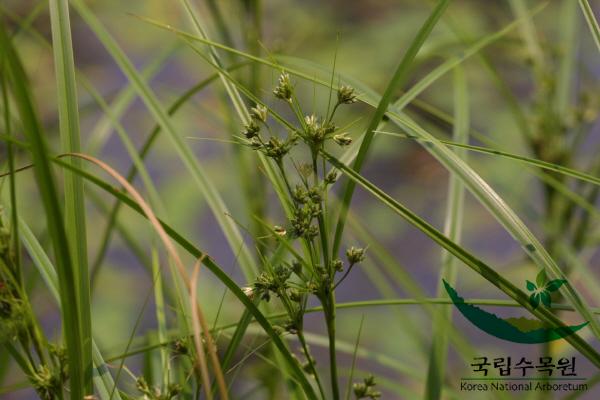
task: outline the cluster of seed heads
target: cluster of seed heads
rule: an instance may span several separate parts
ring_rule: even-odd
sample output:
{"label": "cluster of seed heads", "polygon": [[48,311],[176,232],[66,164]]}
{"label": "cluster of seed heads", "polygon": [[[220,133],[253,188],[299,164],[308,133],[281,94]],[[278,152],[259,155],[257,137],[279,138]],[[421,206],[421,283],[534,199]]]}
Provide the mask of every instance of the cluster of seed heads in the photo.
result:
{"label": "cluster of seed heads", "polygon": [[4,257],[9,255],[10,253],[11,234],[10,230],[3,226],[1,227],[0,228],[0,256]]}
{"label": "cluster of seed heads", "polygon": [[[285,332],[298,336],[298,340],[303,343],[304,363],[297,359],[299,366],[308,374],[314,376],[320,386],[313,358],[304,340],[303,323],[309,296],[314,295],[322,304],[328,329],[335,326],[335,289],[348,275],[351,269],[365,260],[365,249],[352,246],[346,250],[346,262],[334,256],[330,257],[328,246],[329,240],[325,222],[327,218],[327,195],[330,188],[339,178],[334,168],[327,170],[328,164],[322,153],[329,142],[342,147],[352,144],[352,138],[335,124],[333,117],[339,106],[356,103],[358,99],[354,89],[348,86],[341,86],[337,92],[337,101],[324,118],[313,114],[305,115],[294,93],[294,86],[288,74],[282,73],[273,92],[274,96],[284,102],[296,116],[296,125],[283,121],[287,133],[284,139],[273,134],[268,122],[270,110],[260,103],[249,110],[250,122],[244,126],[242,139],[246,145],[275,161],[290,199],[287,222],[273,227],[274,237],[289,244],[297,240],[302,242],[307,251],[305,256],[296,255],[292,261],[284,261],[275,265],[267,264],[251,286],[243,288],[244,293],[253,300],[269,301],[276,297],[286,311],[287,319],[274,328],[279,333]],[[374,399],[380,395],[373,388],[375,382],[371,379],[355,387],[355,394],[361,398],[369,397]],[[296,162],[295,157],[303,152],[310,154],[310,162]],[[297,183],[291,181],[288,174],[290,163],[296,171]],[[281,118],[272,112],[275,120],[282,122]],[[263,135],[263,128],[270,136]],[[291,155],[291,149],[298,146]]]}
{"label": "cluster of seed heads", "polygon": [[177,396],[181,393],[182,389],[180,385],[174,383],[170,384],[163,390],[158,387],[151,387],[146,381],[143,377],[137,378],[136,385],[137,389],[142,393],[145,400],[170,400]]}
{"label": "cluster of seed heads", "polygon": [[65,348],[53,344],[49,344],[49,353],[52,358],[51,366],[45,364],[41,364],[35,367],[34,372],[30,377],[33,387],[36,391],[39,397],[44,400],[53,400],[58,398],[62,398],[62,388],[68,377],[68,363]]}
{"label": "cluster of seed heads", "polygon": [[191,354],[189,346],[189,343],[184,339],[178,339],[171,344],[171,352],[173,356],[173,357],[184,356],[188,356]]}
{"label": "cluster of seed heads", "polygon": [[54,400],[62,390],[61,385],[61,378],[58,372],[52,371],[47,365],[40,365],[36,370],[31,378],[34,388],[39,396],[43,400]]}
{"label": "cluster of seed heads", "polygon": [[[12,342],[20,343],[19,347],[27,351],[34,340],[38,340],[39,334],[34,315],[31,311],[29,302],[15,274],[15,254],[13,246],[13,232],[4,225],[1,215],[3,210],[0,205],[0,346]],[[45,348],[48,356],[41,356],[43,350],[39,342],[33,345],[39,357],[34,357],[27,353],[27,358],[30,362],[30,372],[28,376],[33,388],[42,400],[51,400],[63,398],[63,387],[68,378],[68,361],[65,348],[54,344],[45,342]]]}
{"label": "cluster of seed heads", "polygon": [[[337,100],[330,115],[323,118],[313,114],[304,116],[294,94],[294,86],[288,74],[282,73],[273,92],[274,96],[287,104],[297,117],[297,126],[285,125],[287,135],[284,139],[272,134],[272,129],[268,123],[270,111],[263,104],[258,104],[249,110],[250,122],[243,127],[242,135],[247,145],[275,161],[286,184],[292,203],[289,217],[286,224],[273,226],[274,236],[286,240],[301,240],[315,248],[320,235],[324,234],[319,227],[319,222],[324,216],[327,190],[339,179],[336,170],[317,172],[316,161],[328,141],[342,147],[352,143],[352,139],[347,132],[341,132],[332,119],[338,106],[357,102],[357,96],[353,88],[341,85],[337,93]],[[258,276],[253,284],[243,289],[244,293],[252,299],[258,298],[264,301],[270,301],[274,296],[285,306],[289,318],[280,329],[296,335],[302,328],[302,318],[307,296],[312,294],[323,300],[336,288],[335,275],[345,270],[345,262],[337,258],[329,259],[326,265],[312,257],[306,260],[297,259],[267,268]],[[292,163],[296,170],[299,183],[291,185],[283,162],[293,147],[302,143],[310,155],[312,163]],[[337,283],[341,282],[353,266],[364,261],[365,249],[351,247],[346,252],[347,264],[346,273]],[[307,354],[307,362],[304,366],[308,373],[312,373],[313,359]],[[268,131],[269,136],[263,135],[262,130]]]}
{"label": "cluster of seed heads", "polygon": [[344,85],[339,88],[337,95],[338,100],[338,104],[352,104],[357,102],[358,100],[357,96],[353,88],[349,86]]}
{"label": "cluster of seed heads", "polygon": [[346,255],[349,263],[352,265],[360,263],[365,260],[365,249],[361,248],[356,248],[353,246],[346,251]]}
{"label": "cluster of seed heads", "polygon": [[27,326],[27,312],[22,300],[16,297],[14,292],[10,287],[8,283],[0,280],[0,344],[10,341],[15,339],[23,333]]}
{"label": "cluster of seed heads", "polygon": [[262,299],[266,301],[270,301],[271,293],[281,298],[285,294],[289,287],[288,282],[292,274],[292,269],[285,265],[280,265],[275,267],[273,272],[271,273],[264,271],[259,275],[254,285],[253,293],[259,293]]}
{"label": "cluster of seed heads", "polygon": [[[321,149],[326,141],[330,139],[342,147],[352,144],[352,139],[347,132],[338,132],[339,128],[331,121],[331,117],[327,119],[321,119],[314,115],[306,115],[301,127],[288,133],[285,140],[273,135],[266,138],[261,135],[262,126],[268,127],[268,110],[263,104],[258,104],[249,110],[251,120],[244,127],[242,134],[246,140],[246,144],[280,163],[283,158],[297,143],[301,137],[315,151]],[[293,106],[294,89],[288,73],[282,73],[279,78],[278,84],[273,91],[275,97]],[[334,109],[343,104],[352,104],[357,102],[357,96],[353,88],[346,86],[341,86],[337,94],[337,102]]]}
{"label": "cluster of seed heads", "polygon": [[260,133],[261,129],[261,125],[267,126],[268,112],[267,108],[261,105],[257,105],[250,109],[251,120],[244,128],[242,132],[243,136],[247,140],[250,147],[261,152],[266,156],[280,163],[284,156],[287,155],[292,148],[297,143],[298,137],[294,134],[290,134],[284,141],[276,136],[272,135],[267,139],[263,138]]}
{"label": "cluster of seed heads", "polygon": [[290,79],[289,74],[285,73],[281,73],[278,84],[274,90],[272,91],[276,98],[283,100],[287,102],[291,102],[292,100],[293,88]]}
{"label": "cluster of seed heads", "polygon": [[[28,315],[27,308],[20,296],[13,275],[8,271],[12,270],[13,260],[11,248],[11,244],[12,240],[11,231],[4,226],[0,220],[0,261],[1,265],[0,270],[0,344],[13,340],[24,334],[27,327],[27,321]],[[1,214],[3,209],[0,209]]]}
{"label": "cluster of seed heads", "polygon": [[353,383],[353,389],[356,399],[370,399],[374,400],[381,397],[381,392],[374,389],[376,385],[375,378],[371,375],[364,379],[362,383]]}
{"label": "cluster of seed heads", "polygon": [[34,372],[30,378],[34,388],[41,399],[46,400],[52,400],[58,398],[62,398],[62,387],[68,378],[68,363],[65,348],[52,344],[48,345],[49,354],[52,359],[51,366],[45,364],[41,364],[35,367]]}

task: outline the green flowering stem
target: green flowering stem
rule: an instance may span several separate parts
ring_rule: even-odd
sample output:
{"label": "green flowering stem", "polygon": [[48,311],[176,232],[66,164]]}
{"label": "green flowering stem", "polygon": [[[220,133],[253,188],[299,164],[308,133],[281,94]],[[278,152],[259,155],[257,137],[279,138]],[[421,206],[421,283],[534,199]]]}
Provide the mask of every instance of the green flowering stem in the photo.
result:
{"label": "green flowering stem", "polygon": [[309,367],[313,374],[321,396],[324,400],[327,398],[324,391],[319,375],[317,372],[314,361],[311,356],[303,333],[303,329],[298,329],[297,336],[301,344],[304,353],[308,363]]}
{"label": "green flowering stem", "polygon": [[[324,208],[322,200],[319,205],[320,210],[319,214],[317,218],[319,229],[319,234],[321,241],[322,255],[325,268],[330,268],[329,258],[328,251],[328,246],[327,233],[324,216]],[[314,175],[315,185],[316,187],[318,185],[317,152],[313,150],[312,155],[313,171]],[[331,270],[329,270],[329,275],[332,276],[333,274]]]}
{"label": "green flowering stem", "polygon": [[323,305],[327,328],[329,344],[329,353],[330,369],[332,392],[333,400],[340,400],[337,369],[336,346],[336,332],[335,321],[336,317],[335,302],[335,295],[333,290],[328,290],[327,297],[322,301]]}
{"label": "green flowering stem", "polygon": [[[294,207],[298,206],[295,198],[288,178],[283,165],[283,161],[280,159],[275,161],[281,174],[287,189],[290,197],[292,200]],[[309,239],[303,239],[308,249],[309,254],[311,259],[311,263],[313,266],[314,271],[314,265],[316,265],[318,258],[315,250],[313,241]]]}
{"label": "green flowering stem", "polygon": [[341,104],[343,104],[339,102],[336,102],[335,106],[334,106],[330,115],[327,121],[329,124],[332,120],[336,111],[340,105]]}
{"label": "green flowering stem", "polygon": [[[14,159],[14,151],[12,142],[7,142],[6,145],[8,164],[10,174],[9,179],[11,214],[12,246],[12,251],[14,255],[14,264],[13,273],[20,287],[24,287],[24,283],[21,272],[21,254],[17,218],[16,181]],[[6,77],[4,74],[0,77],[2,103],[4,110],[3,116],[4,124],[4,129],[10,137],[12,133],[10,114],[10,106],[8,98],[8,94],[7,85],[5,81]]]}
{"label": "green flowering stem", "polygon": [[344,281],[351,271],[355,264],[353,263],[349,265],[349,266],[342,277],[338,280],[338,282],[334,284],[333,289],[334,290]]}
{"label": "green flowering stem", "polygon": [[276,160],[276,164],[280,172],[285,184],[291,198],[294,203],[296,203],[295,199],[294,198],[292,189],[284,169],[283,165],[283,161],[281,159],[277,159],[279,160]]}

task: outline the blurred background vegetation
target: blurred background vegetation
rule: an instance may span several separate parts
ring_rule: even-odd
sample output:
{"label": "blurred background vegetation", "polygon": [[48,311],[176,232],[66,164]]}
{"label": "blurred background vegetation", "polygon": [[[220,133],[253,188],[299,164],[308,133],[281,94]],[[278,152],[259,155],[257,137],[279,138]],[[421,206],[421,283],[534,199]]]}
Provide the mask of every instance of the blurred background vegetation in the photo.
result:
{"label": "blurred background vegetation", "polygon": [[[490,139],[498,148],[588,171],[597,162],[600,135],[598,122],[600,57],[575,0],[553,0],[532,18],[536,44],[527,43],[527,24],[520,24],[482,51],[487,61],[475,55],[462,64],[467,76],[471,129]],[[214,0],[197,2],[215,40],[264,56],[267,52],[302,58],[330,68],[336,55],[335,72],[358,79],[381,93],[399,59],[430,12],[433,2],[419,0],[297,1]],[[350,368],[359,322],[365,317],[356,375],[376,374],[384,398],[420,398],[427,373],[432,319],[418,304],[339,310],[338,324],[341,370]],[[186,90],[214,73],[214,69],[171,33],[135,17],[144,16],[189,32],[190,20],[175,2],[158,0],[130,1],[102,0],[87,3],[147,79],[163,104],[168,106]],[[362,222],[378,246],[384,247],[403,270],[385,268],[381,260],[373,257],[354,271],[337,291],[338,302],[413,297],[404,275],[409,276],[427,297],[436,297],[442,255],[439,247],[358,188],[351,213]],[[106,358],[120,353],[127,342],[153,282],[143,264],[149,264],[153,236],[144,220],[123,208],[105,259],[94,271],[92,310],[95,336]],[[172,119],[225,200],[232,217],[242,226],[252,225],[243,191],[244,178],[236,166],[236,146],[221,140],[242,129],[218,81],[192,98]],[[449,173],[416,142],[378,134],[363,175],[438,228],[444,228]],[[205,249],[242,286],[248,285],[217,223],[166,136],[161,135],[145,162],[166,209],[158,212],[201,249]],[[16,34],[14,40],[27,69],[50,146],[59,153],[57,103],[47,6],[43,1],[3,0],[0,4],[0,16]],[[405,87],[409,88],[450,57],[461,54],[469,43],[499,30],[520,16],[515,1],[455,0],[422,48]],[[553,239],[546,194],[539,170],[499,157],[470,152],[469,164],[496,190],[545,244]],[[524,290],[525,279],[534,280],[537,270],[503,228],[472,196],[466,195],[462,244]],[[76,12],[71,12],[76,68],[111,106],[130,83]],[[124,174],[133,162],[96,100],[82,84],[79,88],[83,151],[97,156]],[[571,281],[592,305],[600,303],[597,223],[591,223],[572,275]],[[455,314],[454,325],[479,356],[541,356],[543,348],[513,344],[488,336]],[[210,321],[220,312],[219,323],[236,323],[243,308],[209,272],[202,272],[198,294]],[[112,198],[91,185],[87,185],[88,244],[91,261],[98,255]],[[24,217],[43,243],[48,240],[31,170],[18,175],[18,197]],[[156,123],[140,100],[134,98],[119,118],[128,136],[139,149]],[[27,279],[35,311],[51,337],[59,333],[58,311],[39,277],[33,271]],[[421,102],[452,116],[453,110],[452,73],[443,76],[417,98]],[[457,287],[466,298],[507,299],[502,293],[460,264]],[[258,96],[269,102],[279,73],[265,67],[239,69],[234,75],[254,84]],[[236,381],[240,395],[271,376],[273,367],[254,356],[245,362]],[[523,136],[524,125],[534,138],[547,138],[548,129],[560,132],[558,141],[580,140],[572,156],[545,153]],[[412,102],[406,111],[437,137],[449,139],[453,127]],[[446,383],[456,391],[460,377],[471,374],[469,364],[450,346]],[[317,335],[312,347],[319,365],[326,364],[326,352],[321,339],[325,329],[316,315],[307,315],[307,329]],[[364,130],[372,111],[363,104],[343,111],[344,120],[357,122],[350,128],[353,137]],[[297,89],[306,104],[326,105],[327,90],[299,80]],[[23,375],[10,365],[2,370],[2,387],[23,382]],[[144,312],[138,336],[156,329],[152,303]],[[271,221],[276,221],[282,210],[268,189],[264,206]],[[554,104],[565,67],[569,72],[565,106]],[[577,369],[582,377],[591,377],[597,370],[579,355]],[[3,399],[35,398],[31,390],[19,390],[0,394]],[[555,354],[570,355],[574,351],[565,341],[553,344]],[[141,357],[131,357],[126,365],[136,373],[142,369]],[[491,308],[500,315],[522,315],[522,310]],[[350,233],[347,242],[367,245],[362,236]],[[580,398],[593,399],[600,395],[598,388]],[[560,150],[568,147],[562,142],[543,147]],[[225,36],[215,16],[220,16],[227,27]],[[260,18],[260,34],[256,36],[254,18]],[[268,398],[260,390],[247,398]],[[502,90],[509,91],[517,105],[511,104]],[[27,163],[27,156],[18,154],[18,165]],[[228,63],[239,62],[225,53],[221,54]],[[521,110],[523,119],[515,118],[515,106]],[[526,1],[531,9],[541,2]]]}

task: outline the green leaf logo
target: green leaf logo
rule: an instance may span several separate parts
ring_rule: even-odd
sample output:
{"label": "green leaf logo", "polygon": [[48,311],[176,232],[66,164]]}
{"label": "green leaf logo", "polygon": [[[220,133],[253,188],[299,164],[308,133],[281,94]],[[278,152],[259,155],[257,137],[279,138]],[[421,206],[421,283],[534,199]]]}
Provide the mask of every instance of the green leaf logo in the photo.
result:
{"label": "green leaf logo", "polygon": [[541,302],[544,306],[549,307],[551,306],[551,293],[556,291],[567,281],[562,279],[557,279],[548,281],[545,271],[541,270],[536,277],[536,284],[526,279],[526,287],[528,291],[532,292],[529,298],[530,303],[534,309],[538,307]]}

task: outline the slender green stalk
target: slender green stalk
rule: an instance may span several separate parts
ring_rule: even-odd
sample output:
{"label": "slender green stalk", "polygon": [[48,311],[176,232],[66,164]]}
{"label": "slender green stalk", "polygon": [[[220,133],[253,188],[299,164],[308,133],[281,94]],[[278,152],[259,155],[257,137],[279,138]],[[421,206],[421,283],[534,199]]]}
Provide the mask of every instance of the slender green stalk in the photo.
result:
{"label": "slender green stalk", "polygon": [[[65,225],[67,237],[71,252],[75,275],[82,337],[81,352],[80,356],[83,370],[83,382],[75,383],[82,386],[83,394],[92,394],[92,353],[91,340],[92,332],[91,309],[87,248],[84,195],[82,179],[71,172],[65,171],[64,175],[65,215]],[[58,108],[60,133],[63,152],[79,152],[81,148],[77,94],[68,2],[67,0],[50,0],[49,4],[52,33],[52,38],[58,95]],[[81,167],[81,160],[68,160],[76,166]],[[72,395],[77,399],[76,392]]]}
{"label": "slender green stalk", "polygon": [[[452,309],[449,307],[438,310],[433,319],[432,339],[425,395],[425,399],[436,400],[441,398],[447,358],[448,338],[448,325],[452,320]],[[460,244],[464,207],[464,189],[461,182],[455,175],[451,173],[448,191],[448,202],[444,234],[452,241]],[[463,67],[457,67],[454,76],[454,87],[455,95],[454,99],[456,122],[454,126],[453,138],[456,142],[463,143],[468,142],[469,120],[469,102],[467,84]],[[456,280],[457,268],[455,257],[443,250],[442,257],[442,268],[438,279],[437,296],[442,296],[445,291],[441,282],[445,280],[453,286]],[[464,148],[458,155],[465,160],[465,151]]]}
{"label": "slender green stalk", "polygon": [[331,380],[333,399],[335,400],[339,400],[340,396],[338,377],[338,371],[336,349],[336,306],[333,291],[331,291],[324,304],[324,313],[326,321],[327,331],[329,343],[328,348]]}
{"label": "slender green stalk", "polygon": [[357,353],[359,347],[360,341],[364,320],[364,315],[362,315],[358,330],[357,335],[354,351],[352,357],[352,362],[350,371],[347,384],[346,392],[345,397],[344,395],[345,400],[350,400],[352,386],[355,369],[356,365]]}
{"label": "slender green stalk", "polygon": [[[16,281],[20,287],[24,288],[24,283],[22,275],[21,254],[21,250],[19,238],[18,219],[18,209],[16,188],[15,161],[14,145],[11,141],[6,144],[9,170],[9,181],[11,212],[11,226],[13,243],[12,241],[11,245],[15,260],[15,268],[13,272]],[[4,127],[6,132],[9,137],[13,135],[12,131],[10,111],[10,104],[8,96],[7,78],[5,74],[1,74],[0,78],[0,82],[2,97],[2,103],[4,110],[3,117]],[[0,65],[0,70],[5,68]]]}
{"label": "slender green stalk", "polygon": [[587,23],[596,45],[600,52],[600,28],[588,0],[579,0],[579,4]]}
{"label": "slender green stalk", "polygon": [[[341,302],[337,303],[338,310],[355,309],[364,309],[382,307],[405,306],[420,306],[424,304],[435,305],[453,305],[452,299],[447,298],[421,298],[417,299],[411,298],[390,299],[382,300],[372,300],[348,302]],[[479,299],[471,298],[464,300],[466,304],[495,307],[512,308],[522,308],[521,304],[513,300],[487,299]],[[177,332],[172,332],[168,342],[147,345],[133,350],[127,353],[111,356],[105,361],[113,362],[124,357],[129,357],[149,351],[168,344],[180,337]],[[574,312],[573,307],[565,304],[553,304],[551,310],[557,310]],[[229,330],[237,327],[237,323],[232,323],[215,327],[214,332]],[[288,313],[277,313],[264,316],[269,320],[277,320],[286,317]],[[305,309],[305,313],[318,313],[323,312],[323,306],[317,306]],[[600,308],[593,308],[592,310],[595,314],[600,315]]]}
{"label": "slender green stalk", "polygon": [[308,363],[310,370],[314,376],[320,394],[323,400],[327,398],[317,370],[307,345],[304,333],[300,330],[297,335],[298,339],[299,340]]}
{"label": "slender green stalk", "polygon": [[[585,172],[554,163],[499,150],[498,149],[461,143],[455,141],[440,139],[435,139],[448,146],[464,149],[475,152],[503,157],[517,161],[546,170],[551,171],[589,183],[600,187],[600,178]],[[433,142],[425,138],[408,133],[402,133],[382,131],[376,131],[376,133],[401,138],[409,138],[417,141],[426,146]]]}
{"label": "slender green stalk", "polygon": [[[164,342],[167,335],[167,327],[165,311],[165,303],[163,291],[163,281],[160,269],[160,263],[157,248],[152,248],[152,271],[154,279],[153,283],[156,314],[158,339],[159,342]],[[160,348],[160,362],[163,379],[162,382],[163,387],[167,387],[170,380],[169,369],[168,353],[166,348]]]}

